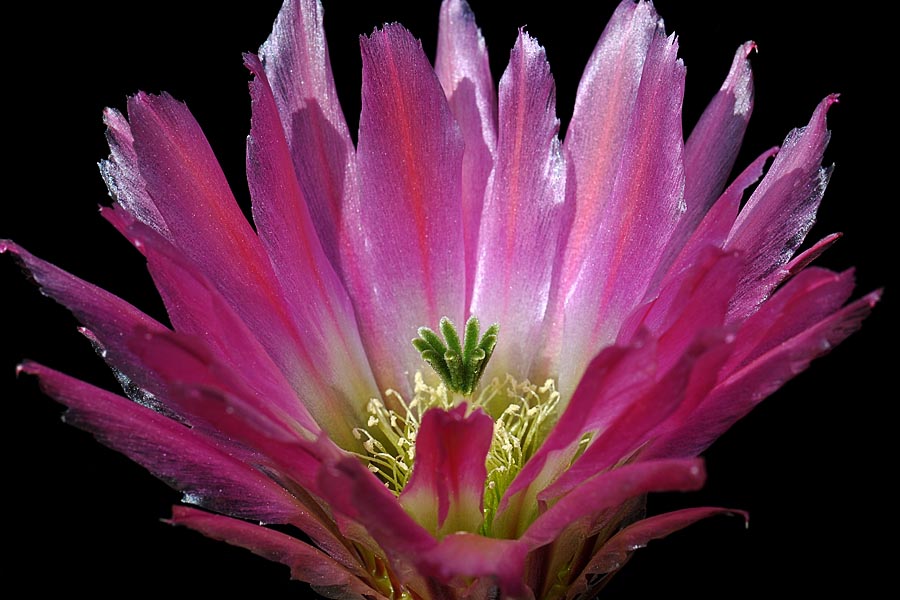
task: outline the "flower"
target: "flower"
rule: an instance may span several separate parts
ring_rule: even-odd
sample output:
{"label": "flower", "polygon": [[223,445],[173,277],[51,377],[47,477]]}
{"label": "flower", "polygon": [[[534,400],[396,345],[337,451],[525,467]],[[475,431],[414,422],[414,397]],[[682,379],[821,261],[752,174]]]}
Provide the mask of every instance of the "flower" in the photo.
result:
{"label": "flower", "polygon": [[[654,214],[667,208],[673,221],[680,209],[678,111],[653,110],[657,103],[681,102],[678,87],[634,83],[634,101],[650,107],[631,123],[642,133],[623,142],[622,152],[590,157],[590,145],[568,137],[562,153],[554,140],[554,111],[545,109],[551,88],[541,50],[532,39],[521,33],[506,88],[506,107],[522,98],[536,101],[522,110],[527,125],[504,117],[504,86],[501,82],[500,124],[519,127],[511,134],[501,127],[495,148],[495,169],[480,230],[505,244],[478,252],[475,269],[460,277],[433,275],[450,269],[444,262],[460,262],[460,250],[473,247],[413,237],[418,221],[439,218],[434,231],[465,239],[465,220],[478,213],[469,209],[461,211],[462,230],[452,204],[439,201],[469,189],[479,162],[464,151],[433,80],[408,35],[396,26],[389,26],[366,41],[370,99],[359,140],[361,196],[379,204],[386,214],[361,211],[355,223],[354,204],[344,205],[350,235],[324,214],[327,207],[311,205],[318,237],[307,228],[304,239],[291,239],[292,229],[278,227],[305,222],[305,216],[285,217],[304,205],[275,205],[299,189],[310,203],[326,196],[310,179],[329,171],[299,163],[300,185],[290,183],[294,174],[284,151],[279,156],[278,113],[272,109],[261,67],[249,58],[256,104],[249,154],[251,189],[259,211],[255,216],[273,266],[236,215],[206,147],[190,148],[187,165],[171,158],[200,137],[182,106],[164,97],[140,95],[133,99],[128,125],[115,113],[109,113],[114,160],[104,168],[121,205],[106,215],[143,250],[179,333],[203,334],[205,339],[169,333],[115,301],[91,289],[90,296],[67,284],[74,281],[12,246],[47,292],[70,306],[90,330],[132,395],[158,409],[178,413],[195,426],[192,430],[92,390],[91,396],[75,397],[85,386],[36,366],[25,366],[65,403],[74,405],[69,417],[188,489],[187,501],[246,518],[274,521],[291,515],[262,513],[263,506],[245,506],[271,491],[264,508],[278,507],[284,493],[272,480],[302,496],[295,483],[322,495],[340,519],[351,519],[344,532],[365,543],[370,536],[380,548],[375,554],[400,552],[390,569],[412,560],[414,570],[436,579],[451,580],[455,569],[486,569],[512,595],[518,591],[516,553],[555,538],[558,526],[582,509],[597,509],[584,501],[587,492],[624,493],[624,488],[612,484],[619,476],[641,491],[643,482],[669,489],[699,485],[699,463],[683,459],[694,455],[728,424],[701,421],[718,398],[729,422],[741,412],[732,403],[760,398],[746,395],[770,388],[801,367],[827,341],[833,343],[847,334],[875,297],[870,297],[840,309],[849,291],[849,277],[804,270],[768,300],[777,278],[765,268],[791,257],[765,255],[768,265],[744,262],[760,242],[776,238],[753,235],[772,222],[744,212],[723,252],[700,247],[695,257],[674,256],[668,272],[644,273],[669,248],[655,245],[667,240],[672,223],[638,223],[637,232],[647,237],[622,238],[621,230],[593,238],[579,207],[579,160],[589,170],[604,168],[604,160],[634,155],[631,143],[649,141],[648,159],[619,166],[620,176],[610,190],[599,190],[627,210],[635,197],[642,202],[648,200],[639,188],[636,192],[630,184],[652,185],[665,190],[655,200]],[[517,378],[521,397],[544,394],[540,406],[557,405],[554,429],[543,432],[545,442],[528,463],[514,465],[523,472],[549,469],[555,459],[558,472],[541,475],[554,481],[556,497],[543,484],[533,491],[558,500],[536,522],[533,517],[507,517],[500,498],[492,515],[492,527],[529,527],[520,537],[518,530],[507,536],[520,542],[488,540],[451,534],[439,522],[473,532],[478,493],[470,489],[453,502],[441,490],[441,482],[427,479],[432,470],[420,471],[418,483],[411,477],[399,502],[410,516],[442,539],[439,544],[421,535],[410,540],[395,540],[398,531],[419,532],[361,464],[339,452],[325,439],[296,439],[272,405],[305,425],[311,434],[320,426],[346,451],[355,448],[356,434],[378,436],[378,431],[359,431],[370,419],[364,411],[370,395],[387,402],[396,397],[385,392],[395,387],[408,403],[416,390],[405,371],[423,369],[422,400],[441,398],[440,388],[408,342],[420,324],[437,327],[438,317],[448,313],[459,324],[470,311],[501,325],[500,340],[483,382],[508,374]],[[755,196],[761,210],[782,216],[785,204],[798,201],[803,230],[818,200],[819,166],[824,143],[824,104],[805,132],[787,144]],[[466,440],[485,442],[487,420],[478,409],[468,414],[434,410],[421,417],[421,435],[413,468],[433,462],[464,434]],[[240,446],[228,445],[229,456],[223,458],[207,445],[202,474],[181,464],[175,473],[153,446],[166,436],[199,437],[206,433],[218,444],[238,439]],[[346,283],[351,299],[342,303],[326,295],[327,302],[309,305],[311,280],[329,264],[319,257],[306,273],[290,251],[281,258],[272,255],[304,242],[330,256],[340,275],[331,293],[341,299],[340,282]],[[613,22],[638,23],[657,59],[658,76],[679,81],[672,43],[659,34],[649,5],[622,5]],[[400,107],[389,107],[378,85],[390,86],[394,59],[415,75],[407,75],[422,87],[405,109],[427,112],[424,126],[394,129]],[[253,535],[256,544],[283,539],[265,530],[179,510],[175,519],[215,534],[227,526],[231,535]],[[305,119],[324,119],[326,135],[337,113],[330,110],[326,96],[318,103],[303,103],[286,144],[304,138]],[[495,546],[511,551],[500,564],[460,564],[455,544],[464,544],[469,553],[486,547],[490,557]],[[236,486],[237,497],[228,497],[229,490],[203,495],[208,481],[186,481],[226,472],[243,480],[225,482]],[[143,414],[140,429],[126,436],[128,423],[108,423],[110,407]],[[477,471],[483,452],[465,446],[443,458]],[[737,56],[732,89],[745,100],[749,83],[743,55]],[[400,200],[420,197],[441,214],[397,210]],[[802,346],[793,363],[784,362],[788,347],[771,350],[785,335]],[[511,207],[532,205],[545,208],[540,226],[528,231],[530,214]],[[309,530],[319,527],[313,518],[302,523],[307,533],[323,548],[329,548],[328,534]],[[450,96],[452,111],[477,89],[463,83]],[[311,457],[312,477],[291,470],[303,451]],[[739,102],[725,113],[736,116],[728,126],[742,128],[747,106]],[[270,67],[277,70],[284,49],[277,42],[269,47]],[[780,243],[800,244],[796,230],[776,232]],[[419,136],[415,153],[403,155],[405,136]],[[167,211],[209,211],[206,217],[169,216]],[[810,188],[808,195],[789,197],[781,186]],[[592,443],[569,469],[566,452],[582,453],[580,442]],[[519,160],[515,142],[527,135],[534,138],[522,144],[529,156]],[[384,183],[395,170],[413,167],[413,174]],[[99,397],[110,403],[97,413],[85,406]],[[526,188],[512,175],[524,170],[534,177]],[[468,179],[455,183],[453,165],[461,163]],[[276,97],[282,122],[291,98]],[[465,19],[456,34],[474,36],[471,23]],[[472,299],[458,301],[471,275]],[[742,383],[736,399],[716,392],[733,391],[735,378]],[[495,482],[510,498],[516,482]],[[611,532],[622,524],[618,517],[601,521]],[[391,255],[390,243],[405,244],[406,254]],[[466,113],[454,113],[465,140]],[[348,149],[346,135],[325,150]],[[444,501],[452,519],[434,519]],[[209,461],[238,458],[209,472]],[[762,380],[748,386],[738,375],[760,376]],[[369,510],[390,511],[389,517],[373,520]],[[271,480],[242,467],[245,463],[264,470]],[[537,386],[521,388],[522,377],[536,378]],[[276,92],[291,94],[280,88],[278,74],[270,71]],[[456,297],[457,303],[473,310],[443,308]],[[128,137],[133,134],[137,158],[130,156]],[[409,266],[411,256],[421,258],[421,271]],[[669,463],[649,461],[656,455],[674,457]],[[613,219],[628,216],[628,210],[609,211]],[[206,194],[196,205],[184,206],[196,194]],[[286,373],[291,392],[277,386]],[[591,298],[601,297],[602,320]],[[532,502],[519,502],[520,511],[534,510]],[[311,346],[313,358],[294,356]],[[145,443],[141,437],[156,428],[156,435]],[[774,327],[764,330],[758,325],[774,319]],[[483,119],[483,111],[471,111],[468,117]],[[301,395],[306,410],[291,402]],[[649,235],[648,227],[663,229],[660,235]],[[563,532],[569,539],[582,539],[579,533]],[[588,256],[610,262],[591,265]],[[421,160],[432,151],[440,160]],[[491,169],[480,171],[483,186]],[[569,132],[577,132],[578,111]],[[358,340],[351,324],[360,321]],[[367,531],[352,530],[359,520]],[[598,419],[590,428],[581,419]],[[321,251],[315,247],[317,238],[325,242]],[[541,383],[547,378],[561,391]],[[371,365],[372,386],[364,365]],[[418,105],[430,100],[430,112]],[[273,302],[280,285],[283,298]],[[758,360],[773,359],[764,369]],[[588,326],[570,325],[575,318]]]}

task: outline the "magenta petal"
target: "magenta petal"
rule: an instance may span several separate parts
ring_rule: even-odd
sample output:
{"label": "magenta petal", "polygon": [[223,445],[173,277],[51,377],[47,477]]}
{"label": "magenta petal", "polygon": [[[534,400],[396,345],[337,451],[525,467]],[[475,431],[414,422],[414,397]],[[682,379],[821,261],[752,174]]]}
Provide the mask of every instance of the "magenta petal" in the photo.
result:
{"label": "magenta petal", "polygon": [[419,562],[424,552],[436,546],[437,540],[405,512],[395,496],[355,457],[346,457],[335,461],[321,470],[318,479],[318,486],[329,506],[336,512],[362,525],[383,550],[391,563],[413,565]]}
{"label": "magenta petal", "polygon": [[[149,331],[168,331],[168,328],[154,320],[123,300],[56,267],[34,256],[13,242],[0,240],[0,254],[8,252],[25,268],[44,293],[70,310],[84,327],[83,331],[100,350],[104,358],[114,369],[126,392],[135,399],[158,408],[166,402],[166,396],[160,393],[165,387],[126,344],[124,335],[138,328]],[[153,397],[143,393],[143,388],[160,395]],[[165,408],[171,410],[171,405]]]}
{"label": "magenta petal", "polygon": [[286,490],[258,470],[238,460],[216,446],[212,441],[183,425],[124,398],[34,363],[26,363],[19,367],[21,371],[37,376],[43,391],[70,409],[65,414],[65,422],[94,434],[100,442],[124,454],[147,469],[156,476],[183,492],[185,501],[205,508],[239,517],[274,523],[291,523],[300,511],[298,503]]}
{"label": "magenta petal", "polygon": [[[677,40],[672,36],[667,38],[662,27],[654,25],[631,113],[607,115],[614,119],[628,118],[621,147],[621,162],[615,173],[615,182],[603,199],[585,195],[579,174],[576,178],[578,202],[598,202],[597,219],[591,226],[590,235],[573,237],[569,242],[579,245],[591,257],[573,266],[575,276],[565,291],[567,301],[563,331],[566,342],[560,357],[560,386],[564,391],[572,389],[591,357],[615,339],[619,326],[644,295],[649,283],[648,272],[655,271],[684,208],[683,194],[684,178],[682,162],[683,144],[680,118],[685,74],[684,65],[677,57]],[[574,162],[594,159],[594,151],[578,157],[573,149],[569,154]],[[640,3],[635,10],[640,13],[649,4]],[[588,178],[598,175],[588,172]]]}
{"label": "magenta petal", "polygon": [[576,582],[570,587],[566,598],[573,598],[586,589],[587,577],[616,572],[626,563],[632,552],[647,545],[651,541],[663,538],[700,520],[721,514],[742,516],[746,522],[748,518],[747,513],[737,510],[709,507],[699,507],[670,512],[641,520],[624,528],[604,544],[578,576]]}
{"label": "magenta petal", "polygon": [[562,261],[564,236],[570,216],[570,207],[565,205],[566,171],[557,136],[559,125],[555,112],[555,86],[544,50],[533,38],[521,31],[500,84],[500,125],[496,164],[492,173],[482,218],[475,284],[471,312],[485,323],[499,323],[502,331],[484,377],[503,376],[507,373],[523,379],[533,372],[532,366],[541,351],[546,330],[545,320],[550,298],[558,286],[555,281]]}
{"label": "magenta petal", "polygon": [[583,517],[599,513],[605,509],[615,507],[634,497],[651,492],[670,491],[691,491],[701,488],[706,477],[702,461],[698,459],[664,460],[634,463],[594,476],[561,498],[556,503],[533,522],[520,540],[533,549],[552,542],[567,526]]}
{"label": "magenta petal", "polygon": [[[792,302],[796,303],[784,318],[769,317],[770,333],[758,342],[757,348],[771,348],[761,354],[756,354],[748,362],[732,372],[723,369],[728,376],[712,390],[704,401],[690,416],[684,425],[656,440],[648,452],[647,456],[695,456],[704,450],[734,423],[746,414],[763,399],[806,368],[813,359],[824,354],[856,330],[880,298],[880,292],[873,292],[786,339],[781,331],[793,329],[791,321],[805,312],[803,305],[813,306],[822,298],[816,293],[803,294]],[[792,280],[763,307],[774,303],[780,294],[791,295],[790,286],[798,281],[799,277]],[[739,331],[736,339],[742,338]]]}
{"label": "magenta petal", "polygon": [[456,533],[445,538],[434,548],[425,552],[422,559],[426,569],[442,581],[449,582],[457,578],[467,582],[472,578],[490,578],[500,587],[503,598],[527,598],[531,592],[523,585],[525,560],[528,548],[518,540],[494,539],[468,533]]}
{"label": "magenta petal", "polygon": [[493,420],[480,409],[466,416],[467,405],[462,404],[451,411],[432,409],[425,412],[416,439],[415,460],[411,476],[400,497],[400,504],[418,523],[439,537],[456,532],[476,532],[483,520],[482,508],[486,473],[485,460],[492,441]]}
{"label": "magenta petal", "polygon": [[269,560],[283,564],[290,568],[292,578],[309,583],[327,596],[361,600],[368,598],[386,599],[362,579],[366,575],[358,569],[351,570],[333,560],[330,556],[295,538],[262,526],[181,506],[174,506],[170,522],[174,525],[184,526],[195,530],[210,538],[244,548]]}
{"label": "magenta petal", "polygon": [[291,153],[293,163],[302,192],[308,203],[310,214],[325,252],[336,268],[340,270],[341,248],[346,242],[344,233],[348,219],[358,208],[359,192],[354,148],[336,91],[322,22],[323,10],[319,0],[287,0],[282,6],[270,36],[258,51],[270,82]]}
{"label": "magenta petal", "polygon": [[473,290],[480,224],[488,178],[492,169],[496,148],[497,100],[485,43],[470,7],[465,0],[445,0],[441,6],[440,23],[435,70],[446,94],[454,117],[459,125],[465,144],[463,159],[462,188],[463,235],[465,244],[466,284],[466,307],[470,304]]}
{"label": "magenta petal", "polygon": [[423,363],[411,342],[421,325],[436,328],[443,315],[461,325],[464,318],[465,274],[460,182],[463,144],[440,85],[418,41],[400,25],[388,25],[361,40],[363,60],[363,86],[358,151],[361,184],[364,191],[361,207],[361,231],[353,241],[354,271],[349,274],[351,296],[357,310],[362,336],[380,387],[407,392],[411,389],[410,370]]}
{"label": "magenta petal", "polygon": [[820,166],[830,135],[826,127],[826,114],[830,106],[837,101],[837,95],[832,95],[823,100],[817,107],[808,125],[789,134],[771,167],[740,213],[727,239],[725,249],[740,250],[747,255],[747,264],[739,293],[735,299],[732,310],[735,317],[747,316],[789,274],[781,268],[790,260],[815,221],[816,212],[831,173]]}

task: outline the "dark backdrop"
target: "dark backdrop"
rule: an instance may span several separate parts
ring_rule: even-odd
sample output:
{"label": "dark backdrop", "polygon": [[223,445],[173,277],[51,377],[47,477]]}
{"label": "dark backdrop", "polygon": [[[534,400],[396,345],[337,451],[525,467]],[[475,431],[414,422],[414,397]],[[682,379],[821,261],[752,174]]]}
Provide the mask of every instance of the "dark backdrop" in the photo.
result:
{"label": "dark backdrop", "polygon": [[[5,69],[5,198],[0,224],[0,237],[11,237],[35,253],[126,298],[158,318],[165,316],[138,254],[97,215],[96,205],[109,202],[95,164],[107,155],[99,113],[106,104],[123,109],[127,93],[165,90],[188,103],[206,132],[240,201],[249,199],[243,174],[244,140],[249,128],[249,104],[241,52],[255,50],[267,35],[278,9],[277,0],[232,7],[224,3],[159,0],[118,6],[108,2],[73,3],[63,9],[34,4],[7,15]],[[878,584],[888,559],[874,544],[893,538],[893,498],[886,489],[895,476],[890,415],[897,395],[887,378],[897,353],[887,342],[895,330],[891,288],[886,298],[859,333],[785,387],[723,437],[707,454],[710,481],[702,492],[651,499],[651,511],[706,504],[745,508],[752,513],[749,531],[735,519],[718,518],[678,534],[639,553],[607,589],[607,598],[641,598],[659,592],[703,598],[756,596],[774,590],[812,597],[827,592],[864,597]],[[21,582],[33,590],[117,597],[139,592],[174,598],[251,591],[255,597],[305,597],[303,584],[288,581],[287,569],[161,522],[179,496],[132,463],[58,421],[61,408],[38,393],[33,381],[13,379],[14,364],[26,357],[104,385],[115,385],[65,311],[39,294],[4,256],[0,261],[0,291],[2,296],[0,384],[3,388],[6,546],[6,584]],[[826,159],[837,166],[811,239],[839,230],[847,236],[819,262],[835,270],[858,266],[859,294],[890,283],[896,251],[888,246],[889,206],[897,201],[894,179],[893,119],[880,110],[892,73],[882,46],[890,16],[851,10],[824,12],[818,2],[693,3],[659,0],[656,6],[681,40],[681,53],[688,67],[684,130],[688,131],[726,73],[736,46],[751,38],[761,50],[753,59],[757,85],[756,107],[739,167],[782,138],[793,127],[805,124],[817,102],[831,91],[844,94],[828,118],[834,134]],[[581,70],[615,3],[555,1],[540,8],[503,7],[488,1],[473,2],[499,79],[518,27],[524,25],[546,48],[558,86],[559,113],[566,127]],[[326,29],[342,102],[354,131],[359,110],[360,65],[357,36],[388,20],[406,23],[433,58],[437,26],[437,2],[326,3]]]}

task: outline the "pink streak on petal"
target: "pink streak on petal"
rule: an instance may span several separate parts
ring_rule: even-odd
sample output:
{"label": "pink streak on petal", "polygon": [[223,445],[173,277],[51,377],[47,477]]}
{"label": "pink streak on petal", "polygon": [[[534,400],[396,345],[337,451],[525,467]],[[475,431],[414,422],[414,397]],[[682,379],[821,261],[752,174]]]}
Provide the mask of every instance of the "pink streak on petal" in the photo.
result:
{"label": "pink streak on petal", "polygon": [[503,598],[514,598],[533,597],[523,584],[524,574],[524,567],[527,549],[519,540],[495,539],[469,533],[456,533],[445,538],[434,548],[426,552],[423,557],[426,570],[443,581],[448,583],[457,578],[467,582],[469,577],[493,579],[501,589]]}
{"label": "pink streak on petal", "polygon": [[337,270],[341,271],[342,249],[347,243],[346,237],[357,235],[353,228],[359,207],[359,187],[354,148],[336,91],[322,22],[323,14],[321,3],[316,0],[289,0],[283,4],[269,37],[260,49],[259,54],[272,88],[301,189],[308,203],[311,217],[326,254]]}
{"label": "pink streak on petal", "polygon": [[266,559],[286,565],[291,569],[291,578],[309,583],[315,589],[319,587],[328,589],[331,594],[340,589],[343,597],[354,598],[370,597],[386,600],[384,596],[377,592],[364,581],[365,575],[359,568],[349,569],[317,549],[293,537],[258,525],[181,506],[173,506],[170,523],[195,530],[210,538],[244,548]]}
{"label": "pink streak on petal", "polygon": [[480,224],[488,178],[492,169],[497,141],[497,99],[485,44],[470,7],[465,0],[445,0],[441,6],[440,23],[435,69],[449,102],[454,117],[459,125],[465,144],[463,159],[462,190],[463,235],[465,246],[466,280],[466,306],[470,305],[473,291]]}
{"label": "pink streak on petal", "polygon": [[410,391],[410,370],[423,363],[411,343],[419,326],[435,327],[444,315],[458,324],[463,323],[465,291],[464,243],[461,222],[460,181],[463,143],[438,81],[418,41],[396,23],[361,39],[363,62],[363,87],[358,154],[363,196],[361,219],[362,229],[353,241],[356,271],[351,275],[349,285],[367,352],[373,363],[379,387]]}
{"label": "pink streak on petal", "polygon": [[531,549],[550,543],[569,525],[583,517],[597,514],[606,509],[615,507],[634,497],[651,492],[672,491],[692,491],[701,488],[705,479],[705,472],[702,461],[698,459],[663,460],[630,464],[595,476],[587,480],[560,499],[533,522],[520,540]]}
{"label": "pink streak on petal", "polygon": [[274,523],[291,523],[299,511],[298,503],[287,491],[256,469],[232,457],[209,439],[183,425],[124,398],[34,363],[24,363],[19,370],[37,376],[43,392],[70,408],[64,418],[67,423],[90,432],[102,443],[124,454],[186,495],[185,500],[212,510],[240,517]]}
{"label": "pink streak on petal", "polygon": [[742,516],[746,523],[748,516],[744,511],[723,508],[707,507],[698,507],[671,512],[644,519],[628,526],[607,541],[591,559],[587,566],[583,569],[567,592],[567,599],[574,598],[586,589],[588,576],[617,572],[626,563],[634,551],[645,546],[651,541],[663,538],[700,520],[721,514]]}
{"label": "pink streak on petal", "polygon": [[489,379],[511,373],[518,378],[534,377],[532,366],[542,350],[547,307],[554,292],[564,249],[563,242],[572,206],[565,205],[566,171],[557,136],[559,125],[555,112],[555,86],[544,50],[533,38],[521,31],[500,84],[500,127],[495,168],[491,176],[481,227],[472,311],[484,323],[501,323],[501,335],[484,377]]}
{"label": "pink streak on petal", "polygon": [[467,405],[462,404],[450,411],[432,409],[425,412],[416,439],[416,453],[412,474],[399,499],[402,506],[418,523],[439,537],[460,531],[475,532],[483,521],[483,493],[487,474],[485,461],[493,437],[493,420],[480,409],[466,416]]}
{"label": "pink streak on petal", "polygon": [[331,381],[337,381],[351,374],[357,386],[352,395],[356,401],[376,396],[378,391],[360,340],[352,305],[346,291],[323,251],[307,207],[307,200],[297,182],[274,99],[261,65],[256,57],[247,54],[245,64],[256,77],[250,84],[253,101],[252,129],[247,144],[247,170],[253,204],[253,214],[259,235],[284,290],[287,304],[298,322],[313,324],[305,332],[304,339],[317,355],[317,370],[325,372]]}
{"label": "pink streak on petal", "polygon": [[[683,196],[684,178],[682,163],[683,146],[680,117],[684,82],[684,65],[677,58],[677,42],[673,36],[667,39],[661,26],[655,27],[641,74],[640,84],[621,148],[621,164],[616,173],[615,183],[596,214],[603,226],[594,223],[594,235],[582,242],[590,257],[577,266],[571,287],[566,289],[566,309],[563,329],[565,342],[560,359],[560,386],[564,393],[573,389],[591,356],[614,341],[619,327],[633,307],[640,302],[650,282],[647,273],[655,271],[684,208]],[[582,188],[579,183],[577,194],[581,198]]]}
{"label": "pink streak on petal", "polygon": [[820,166],[830,135],[826,127],[826,114],[830,106],[837,101],[837,95],[831,95],[819,104],[807,126],[793,131],[789,134],[771,167],[740,213],[726,241],[726,249],[741,250],[749,257],[740,292],[733,303],[732,312],[736,319],[750,314],[787,275],[781,268],[789,261],[814,223],[817,209],[827,184],[829,173]]}

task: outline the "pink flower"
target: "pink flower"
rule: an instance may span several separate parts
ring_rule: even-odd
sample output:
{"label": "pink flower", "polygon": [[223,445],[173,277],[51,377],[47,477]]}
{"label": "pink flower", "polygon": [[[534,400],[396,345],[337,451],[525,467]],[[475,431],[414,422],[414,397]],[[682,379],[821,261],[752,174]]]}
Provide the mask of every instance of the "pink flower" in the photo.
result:
{"label": "pink flower", "polygon": [[[805,266],[835,240],[830,237],[797,254],[824,191],[825,114],[834,97],[822,101],[807,127],[792,133],[739,213],[744,190],[760,178],[770,151],[727,182],[753,104],[747,44],[738,50],[728,79],[685,144],[680,113],[684,71],[650,4],[620,4],[587,70],[564,143],[557,139],[553,83],[541,46],[521,31],[496,97],[480,35],[462,2],[444,4],[435,76],[419,45],[401,26],[389,25],[363,40],[363,113],[355,149],[337,102],[315,2],[287,3],[259,59],[248,55],[254,109],[247,164],[256,234],[240,213],[208,145],[185,106],[167,96],[138,95],[129,100],[128,116],[106,112],[112,156],[101,168],[118,204],[103,215],[142,251],[168,309],[172,329],[6,242],[47,294],[72,309],[131,397],[129,401],[31,362],[22,367],[71,410],[66,417],[184,492],[186,502],[214,512],[176,506],[172,520],[291,565],[293,575],[331,593],[456,597],[464,588],[478,598],[497,588],[509,597],[561,597],[596,584],[620,567],[634,547],[723,509],[690,509],[640,520],[644,497],[650,491],[693,490],[704,483],[699,453],[764,397],[857,327],[878,294],[849,303],[853,277]],[[444,315],[461,326],[470,314],[501,326],[497,343],[469,373],[486,369],[473,395],[450,394],[410,343],[421,325],[436,328]],[[249,521],[293,525],[309,537],[302,540]]]}

